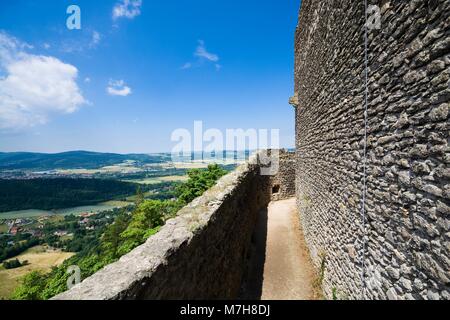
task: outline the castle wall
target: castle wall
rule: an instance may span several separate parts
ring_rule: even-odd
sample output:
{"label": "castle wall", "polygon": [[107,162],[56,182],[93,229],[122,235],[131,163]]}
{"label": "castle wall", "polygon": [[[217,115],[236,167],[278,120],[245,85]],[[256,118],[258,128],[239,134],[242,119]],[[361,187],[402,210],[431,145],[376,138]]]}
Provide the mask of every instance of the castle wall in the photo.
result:
{"label": "castle wall", "polygon": [[369,1],[381,9],[381,29],[368,29],[367,192],[364,215],[361,209],[364,171],[365,46],[364,37],[365,12],[363,1],[330,0],[326,1],[303,0],[295,41],[295,89],[298,94],[299,105],[296,110],[296,179],[298,203],[305,235],[315,266],[324,273],[323,287],[327,297],[381,299],[450,299],[450,168],[449,130],[450,72],[450,1],[439,0],[433,1]]}
{"label": "castle wall", "polygon": [[217,184],[187,206],[180,210],[176,218],[169,220],[156,235],[150,237],[146,243],[138,247],[115,263],[109,265],[70,290],[54,298],[65,300],[85,300],[96,299],[100,300],[121,299],[232,299],[238,297],[242,280],[249,258],[253,232],[259,212],[267,207],[271,197],[271,188],[270,177],[260,174],[261,166],[257,156],[253,156],[249,161],[219,180]]}
{"label": "castle wall", "polygon": [[279,169],[275,175],[271,176],[272,196],[272,201],[276,201],[290,198],[295,197],[295,152],[289,152],[285,150],[281,150],[279,154]]}

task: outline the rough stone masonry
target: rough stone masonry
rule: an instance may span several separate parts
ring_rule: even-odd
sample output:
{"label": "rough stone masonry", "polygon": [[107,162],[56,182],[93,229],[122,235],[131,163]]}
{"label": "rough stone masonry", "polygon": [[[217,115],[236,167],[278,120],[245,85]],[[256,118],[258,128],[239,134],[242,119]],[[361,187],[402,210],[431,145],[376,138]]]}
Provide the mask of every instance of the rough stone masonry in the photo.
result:
{"label": "rough stone masonry", "polygon": [[270,177],[271,191],[272,195],[271,200],[276,201],[295,197],[295,153],[283,149],[279,151],[277,156],[278,160],[278,169],[276,173]]}
{"label": "rough stone masonry", "polygon": [[252,235],[259,212],[266,208],[271,198],[271,177],[260,174],[260,168],[266,165],[260,163],[258,154],[229,174],[221,178],[216,185],[178,212],[177,217],[169,220],[156,235],[149,238],[147,242],[125,255],[118,261],[109,265],[66,292],[55,297],[58,300],[92,300],[175,299],[234,299],[238,297],[244,272],[248,261],[252,242]]}
{"label": "rough stone masonry", "polygon": [[[329,0],[325,1],[303,0],[295,40],[295,88],[299,105],[296,109],[296,180],[298,204],[306,238],[314,263],[323,275],[323,288],[328,297],[360,299],[450,299],[450,151],[449,147],[450,55],[450,0],[368,1],[370,5],[376,5],[380,14],[380,28],[368,28],[367,50],[368,90],[367,139],[364,139],[365,77],[365,1]],[[362,211],[364,146],[367,140],[367,192],[364,217]]]}

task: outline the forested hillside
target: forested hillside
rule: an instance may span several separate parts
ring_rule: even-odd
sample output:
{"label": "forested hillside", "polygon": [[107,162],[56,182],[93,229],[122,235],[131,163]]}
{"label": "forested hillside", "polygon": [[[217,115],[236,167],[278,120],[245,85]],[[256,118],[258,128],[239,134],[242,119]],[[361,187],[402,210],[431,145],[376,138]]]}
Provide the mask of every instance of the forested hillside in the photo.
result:
{"label": "forested hillside", "polygon": [[[158,232],[168,219],[176,216],[178,210],[203,193],[216,183],[218,179],[228,172],[217,165],[211,165],[205,170],[192,169],[188,173],[189,179],[176,187],[175,193],[176,199],[166,200],[145,200],[142,193],[137,194],[134,211],[130,214],[125,210],[116,217],[114,223],[95,231],[99,236],[86,242],[84,237],[78,237],[76,232],[74,238],[65,249],[70,250],[76,249],[73,242],[82,243],[79,247],[80,251],[74,256],[67,260],[60,266],[47,273],[36,271],[29,273],[21,280],[21,284],[15,291],[12,299],[23,300],[33,300],[48,299],[67,290],[67,279],[69,278],[68,267],[74,265],[80,267],[82,280],[109,264],[114,262],[144,242],[151,236]],[[69,216],[64,219],[69,222]]]}
{"label": "forested hillside", "polygon": [[110,200],[120,196],[126,196],[134,194],[137,189],[137,184],[114,180],[58,178],[56,179],[7,180],[0,180],[0,212],[33,209],[48,210],[88,205]]}

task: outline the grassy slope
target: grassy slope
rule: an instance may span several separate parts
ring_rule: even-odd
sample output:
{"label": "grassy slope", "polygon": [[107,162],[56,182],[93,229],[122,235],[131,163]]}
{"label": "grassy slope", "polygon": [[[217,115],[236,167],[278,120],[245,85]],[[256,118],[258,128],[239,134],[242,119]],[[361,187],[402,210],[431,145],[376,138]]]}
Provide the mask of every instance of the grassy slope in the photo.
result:
{"label": "grassy slope", "polygon": [[29,265],[14,269],[5,270],[2,266],[0,270],[0,299],[8,299],[18,285],[21,277],[32,271],[38,270],[45,271],[50,271],[52,266],[57,266],[63,263],[67,259],[74,255],[73,253],[62,252],[58,250],[51,250],[44,246],[36,246],[28,250],[16,257],[21,261],[28,260]]}

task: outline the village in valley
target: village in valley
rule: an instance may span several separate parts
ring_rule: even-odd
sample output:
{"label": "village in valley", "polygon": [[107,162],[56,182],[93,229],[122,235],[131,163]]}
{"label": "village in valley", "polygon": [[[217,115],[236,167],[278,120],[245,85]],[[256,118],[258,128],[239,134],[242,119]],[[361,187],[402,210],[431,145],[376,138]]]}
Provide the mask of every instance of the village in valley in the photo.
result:
{"label": "village in valley", "polygon": [[[0,268],[0,299],[9,299],[24,277],[32,272],[50,272],[75,255],[85,253],[99,246],[103,234],[120,214],[131,215],[138,199],[155,200],[169,200],[174,198],[174,188],[188,179],[187,174],[189,170],[205,169],[216,160],[202,158],[198,160],[182,159],[176,162],[171,160],[170,154],[138,155],[122,155],[81,152],[72,152],[68,154],[54,155],[1,153],[0,157],[2,161],[0,168]],[[227,170],[231,170],[239,163],[243,161],[248,154],[239,155],[239,160],[233,152],[232,161],[224,162],[220,165]],[[77,163],[72,163],[72,157],[76,158]]]}
{"label": "village in valley", "polygon": [[0,280],[2,284],[0,291],[0,299],[7,299],[19,283],[22,276],[32,271],[48,271],[57,266],[71,256],[96,242],[107,226],[111,224],[119,211],[126,210],[132,207],[125,207],[97,212],[83,212],[78,215],[58,215],[58,214],[0,220]]}

